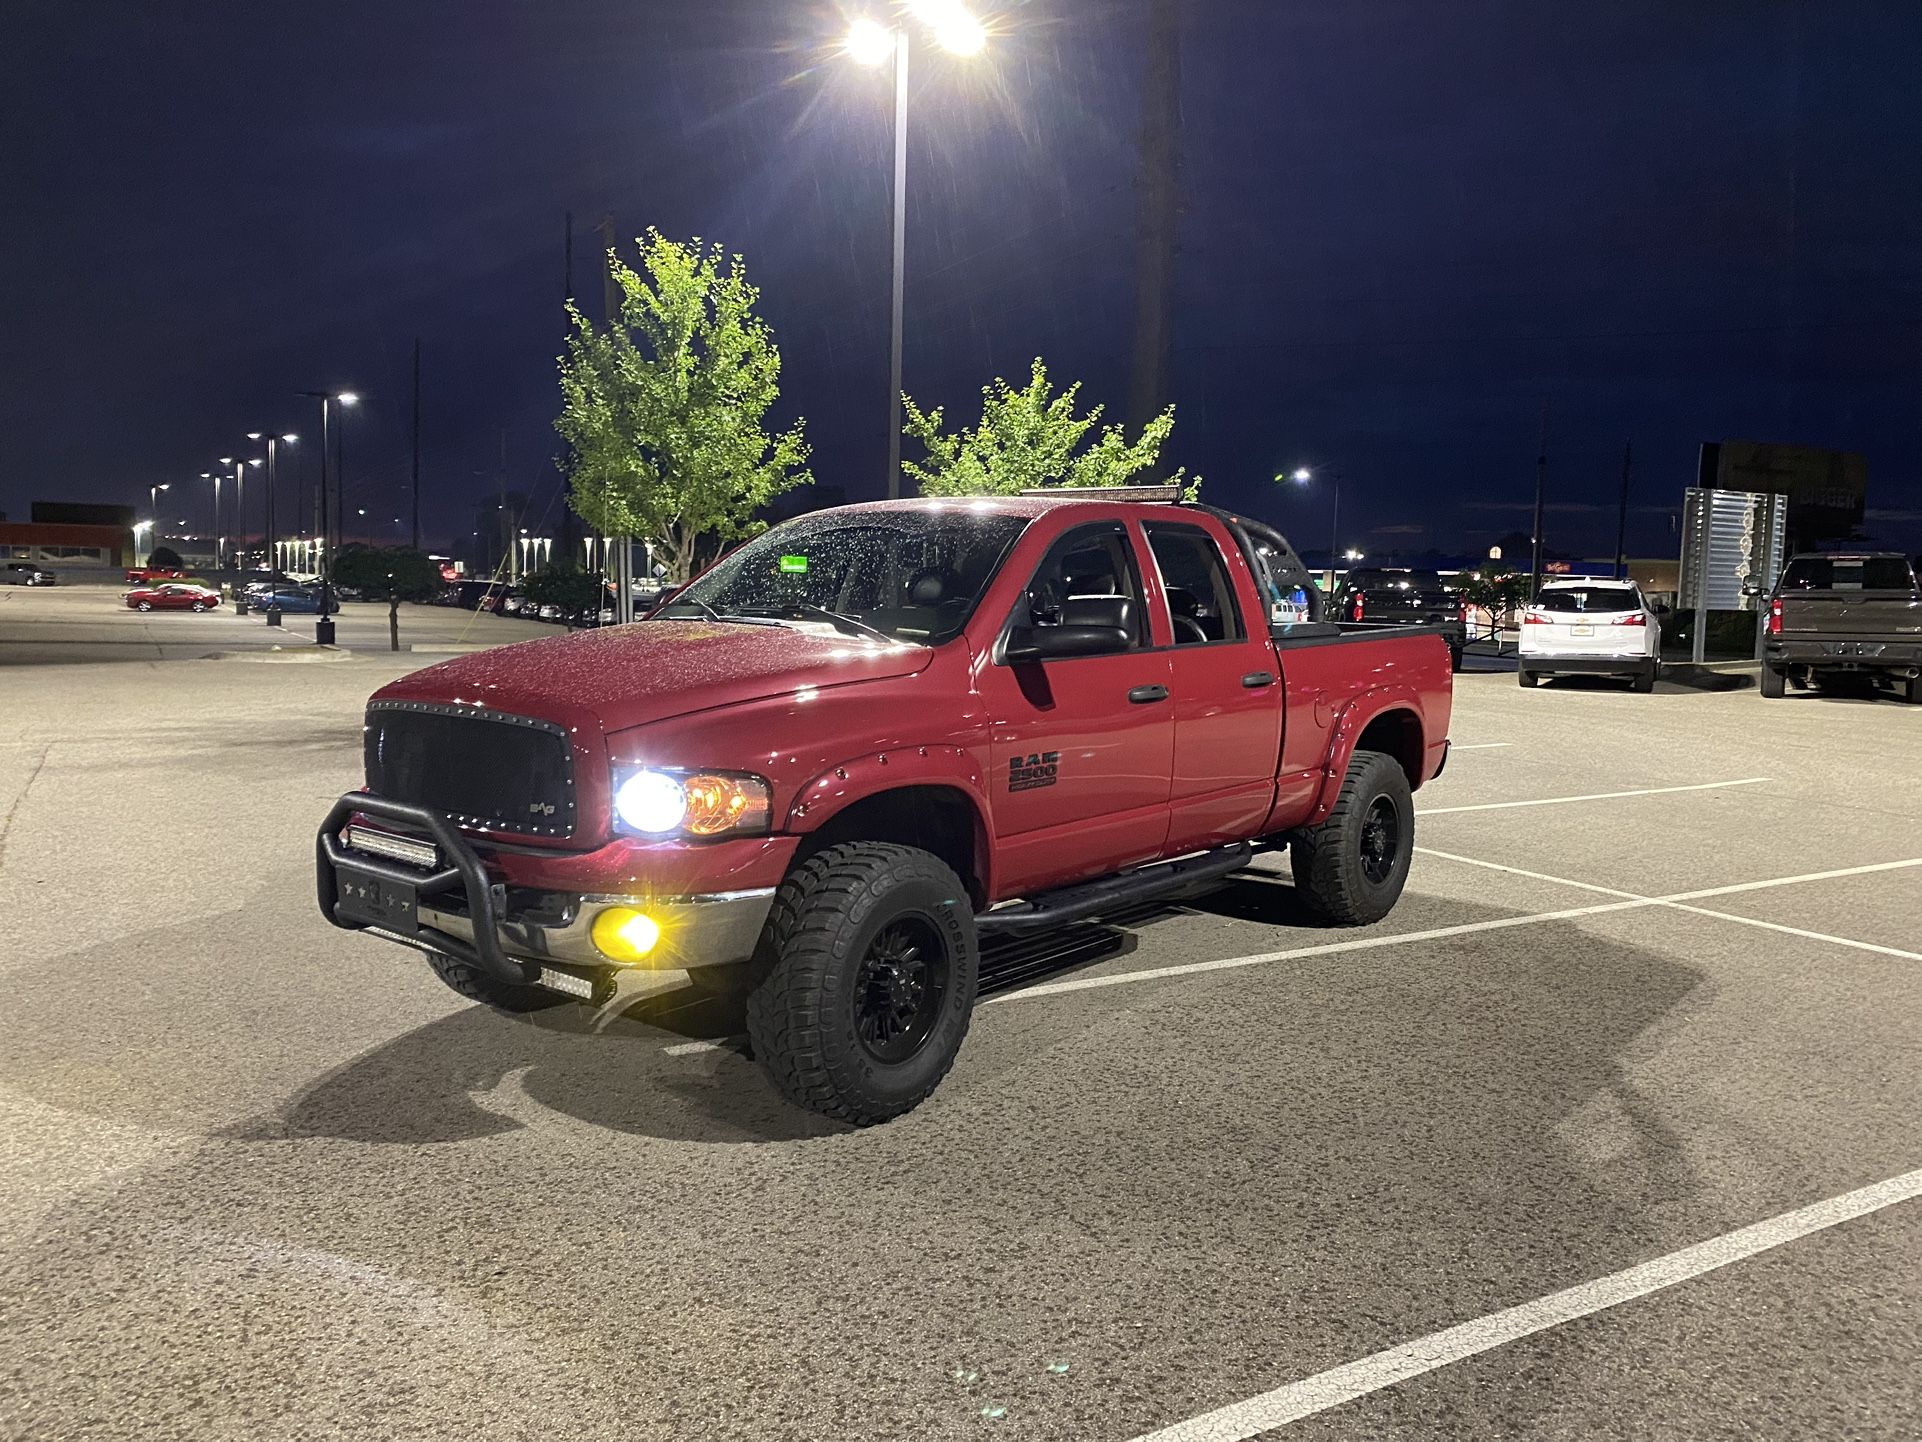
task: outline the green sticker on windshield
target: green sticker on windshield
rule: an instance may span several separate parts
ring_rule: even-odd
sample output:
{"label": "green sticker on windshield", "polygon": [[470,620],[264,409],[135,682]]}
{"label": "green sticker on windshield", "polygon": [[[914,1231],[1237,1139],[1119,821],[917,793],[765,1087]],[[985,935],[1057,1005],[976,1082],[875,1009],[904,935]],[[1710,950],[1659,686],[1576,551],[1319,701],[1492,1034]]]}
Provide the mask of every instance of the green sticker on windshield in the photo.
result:
{"label": "green sticker on windshield", "polygon": [[784,555],[779,557],[779,571],[784,574],[806,574],[809,568],[809,562],[807,557],[803,555]]}

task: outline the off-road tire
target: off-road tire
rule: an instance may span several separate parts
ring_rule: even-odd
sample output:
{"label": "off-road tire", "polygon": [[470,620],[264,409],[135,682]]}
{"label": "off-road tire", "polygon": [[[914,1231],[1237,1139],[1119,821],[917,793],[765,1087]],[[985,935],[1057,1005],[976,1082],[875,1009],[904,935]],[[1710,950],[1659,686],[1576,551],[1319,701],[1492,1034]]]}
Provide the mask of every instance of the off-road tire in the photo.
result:
{"label": "off-road tire", "polygon": [[[1326,923],[1345,926],[1371,923],[1386,915],[1396,903],[1405,883],[1413,853],[1414,817],[1410,784],[1398,761],[1384,753],[1357,750],[1351,758],[1332,812],[1320,825],[1296,834],[1289,847],[1294,884],[1311,915]],[[1372,876],[1364,859],[1364,836],[1378,805],[1388,807],[1395,819],[1394,851],[1383,876]]]}
{"label": "off-road tire", "polygon": [[1638,694],[1649,694],[1653,692],[1659,671],[1659,662],[1651,661],[1643,671],[1636,674],[1632,681],[1632,691]]}
{"label": "off-road tire", "polygon": [[[776,893],[758,959],[766,973],[746,999],[746,1021],[754,1054],[785,1098],[817,1113],[860,1126],[901,1116],[924,1100],[950,1070],[969,1027],[978,983],[978,945],[969,893],[954,872],[936,856],[913,847],[857,841],[828,847],[794,870]],[[874,944],[898,922],[922,929],[945,948],[945,978],[938,1005],[920,1048],[897,1064],[880,1061],[868,1049],[857,1028],[857,982]]]}
{"label": "off-road tire", "polygon": [[569,1003],[572,999],[536,985],[512,986],[500,983],[468,963],[440,952],[427,952],[427,959],[435,974],[450,988],[465,998],[485,1005],[504,1014],[516,1015],[548,1009]]}
{"label": "off-road tire", "polygon": [[1785,692],[1785,675],[1783,671],[1763,662],[1759,675],[1759,690],[1762,697],[1772,699],[1781,698]]}
{"label": "off-road tire", "polygon": [[1518,683],[1521,688],[1533,688],[1538,685],[1540,678],[1538,674],[1522,667],[1518,667],[1517,673]]}

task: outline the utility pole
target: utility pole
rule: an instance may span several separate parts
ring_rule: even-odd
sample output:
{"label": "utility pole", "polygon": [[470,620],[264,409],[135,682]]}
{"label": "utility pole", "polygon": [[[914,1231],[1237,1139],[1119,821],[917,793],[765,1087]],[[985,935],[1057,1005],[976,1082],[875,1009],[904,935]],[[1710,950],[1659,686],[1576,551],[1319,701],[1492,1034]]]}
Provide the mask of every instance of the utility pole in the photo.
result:
{"label": "utility pole", "polygon": [[1622,466],[1618,520],[1618,533],[1616,555],[1616,579],[1626,578],[1627,573],[1625,541],[1632,459],[1632,443],[1625,440]]}
{"label": "utility pole", "polygon": [[574,259],[573,216],[572,211],[567,211],[565,215],[564,232],[564,301],[571,304],[574,299],[573,263]]}
{"label": "utility pole", "polygon": [[1544,501],[1547,463],[1546,448],[1549,418],[1549,401],[1545,398],[1542,404],[1539,448],[1537,464],[1537,479],[1533,518],[1530,601],[1539,594],[1543,572],[1543,543]]}
{"label": "utility pole", "polygon": [[[634,620],[632,592],[632,538],[625,536],[605,537],[609,547],[608,579],[615,593],[615,622],[623,625]],[[610,333],[621,324],[622,304],[620,288],[613,275],[614,223],[612,214],[603,216],[598,228],[603,242],[604,320]]]}
{"label": "utility pole", "polygon": [[1143,425],[1164,409],[1170,399],[1173,350],[1173,304],[1180,206],[1180,0],[1149,0],[1148,53],[1143,122],[1139,138],[1139,225],[1137,250],[1135,331],[1129,415],[1134,424]]}
{"label": "utility pole", "polygon": [[890,329],[890,425],[886,495],[891,501],[901,496],[901,448],[903,424],[902,400],[904,353],[904,292],[909,43],[907,27],[896,26],[892,253]]}
{"label": "utility pole", "polygon": [[413,364],[412,468],[412,517],[411,546],[417,552],[420,547],[420,473],[421,447],[421,341],[417,336],[414,341]]}

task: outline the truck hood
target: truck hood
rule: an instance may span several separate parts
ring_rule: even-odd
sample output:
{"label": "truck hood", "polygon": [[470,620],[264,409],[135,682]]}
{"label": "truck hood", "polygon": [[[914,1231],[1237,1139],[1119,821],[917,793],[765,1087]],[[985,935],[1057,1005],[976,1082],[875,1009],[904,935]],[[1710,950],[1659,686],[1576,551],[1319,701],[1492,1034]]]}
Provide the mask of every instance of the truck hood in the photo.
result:
{"label": "truck hood", "polygon": [[661,619],[495,648],[427,668],[384,687],[378,698],[468,704],[611,733],[697,711],[749,702],[807,687],[820,688],[911,674],[927,666],[934,653],[924,646],[882,643],[810,628]]}

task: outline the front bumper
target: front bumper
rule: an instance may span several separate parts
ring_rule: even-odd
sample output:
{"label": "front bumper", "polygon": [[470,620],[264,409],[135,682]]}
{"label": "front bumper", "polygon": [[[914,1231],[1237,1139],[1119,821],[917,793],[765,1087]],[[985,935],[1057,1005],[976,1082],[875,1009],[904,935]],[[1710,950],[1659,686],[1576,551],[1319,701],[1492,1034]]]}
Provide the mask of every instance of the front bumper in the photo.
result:
{"label": "front bumper", "polygon": [[[442,813],[358,791],[339,798],[315,838],[317,898],[324,918],[343,929],[365,930],[403,944],[456,957],[505,985],[538,984],[555,965],[604,977],[619,965],[623,969],[675,969],[742,962],[751,957],[772,906],[773,886],[681,895],[535,890],[492,881],[474,847]],[[592,943],[592,924],[603,910],[616,906],[641,908],[660,926],[660,941],[642,962],[619,964],[602,954]],[[342,834],[356,814],[398,826],[411,838],[431,841],[437,854],[431,870],[350,846]],[[413,900],[380,920],[368,919],[365,902],[343,913],[342,897],[380,896],[381,892]]]}

